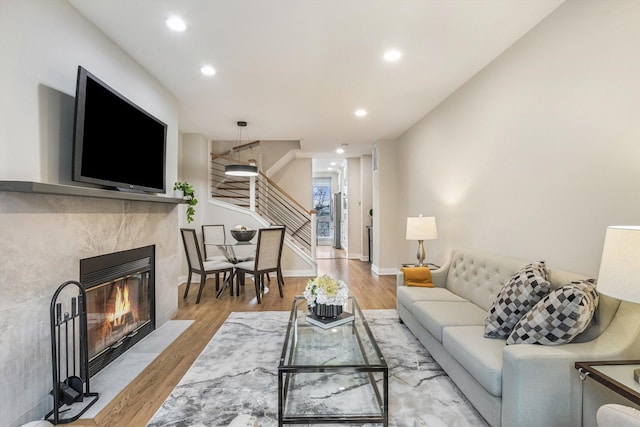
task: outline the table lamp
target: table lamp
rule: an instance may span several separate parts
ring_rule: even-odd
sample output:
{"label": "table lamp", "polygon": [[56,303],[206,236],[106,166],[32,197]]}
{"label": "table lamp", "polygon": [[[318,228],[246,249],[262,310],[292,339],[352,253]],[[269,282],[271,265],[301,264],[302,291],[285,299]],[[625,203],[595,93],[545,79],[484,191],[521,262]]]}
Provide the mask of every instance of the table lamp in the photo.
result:
{"label": "table lamp", "polygon": [[421,215],[418,217],[407,217],[406,236],[406,240],[417,240],[418,242],[417,258],[419,262],[418,265],[420,267],[424,266],[424,260],[426,257],[424,246],[423,244],[424,240],[433,240],[438,238],[437,233],[435,217],[424,217]]}
{"label": "table lamp", "polygon": [[[597,284],[597,291],[602,294],[633,303],[640,303],[640,226],[611,226],[607,228]],[[635,369],[634,378],[636,382],[640,382],[640,369]]]}

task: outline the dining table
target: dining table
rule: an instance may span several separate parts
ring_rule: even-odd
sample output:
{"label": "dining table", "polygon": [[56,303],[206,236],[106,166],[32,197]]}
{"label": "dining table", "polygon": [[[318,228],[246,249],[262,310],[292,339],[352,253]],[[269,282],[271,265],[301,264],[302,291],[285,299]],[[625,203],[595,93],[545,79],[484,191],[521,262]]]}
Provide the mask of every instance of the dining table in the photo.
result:
{"label": "dining table", "polygon": [[227,259],[231,263],[235,264],[249,260],[250,258],[254,256],[255,250],[250,251],[245,248],[255,247],[257,243],[250,241],[235,241],[237,242],[221,244],[216,245],[220,251]]}
{"label": "dining table", "polygon": [[[227,260],[229,262],[235,265],[241,262],[250,260],[255,254],[255,247],[258,243],[251,241],[236,241],[231,243],[217,244],[216,246]],[[239,295],[239,289],[234,294],[233,290],[233,286],[235,271],[234,272],[229,279],[224,281],[222,288],[218,292],[218,298],[228,286],[232,286],[232,294]],[[254,246],[253,250],[249,249]]]}

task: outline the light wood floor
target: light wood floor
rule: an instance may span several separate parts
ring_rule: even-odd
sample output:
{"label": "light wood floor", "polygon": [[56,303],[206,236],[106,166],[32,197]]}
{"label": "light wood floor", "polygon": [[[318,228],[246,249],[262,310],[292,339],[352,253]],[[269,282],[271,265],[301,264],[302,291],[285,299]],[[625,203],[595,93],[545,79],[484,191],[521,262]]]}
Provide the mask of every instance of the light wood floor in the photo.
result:
{"label": "light wood floor", "polygon": [[331,246],[316,246],[316,258],[319,260],[323,259],[327,259],[346,258],[346,251],[343,249],[336,249]]}
{"label": "light wood floor", "polygon": [[[194,320],[192,326],[186,331],[125,389],[93,420],[80,420],[69,425],[80,426],[145,426],[231,312],[236,311],[290,311],[293,296],[302,294],[308,278],[289,278],[285,277],[284,298],[279,298],[276,280],[272,277],[271,292],[265,294],[260,305],[257,304],[252,282],[248,279],[246,287],[239,297],[230,297],[227,291],[219,299],[215,299],[215,282],[208,279],[200,304],[195,304],[197,285],[192,284],[188,298],[183,301],[184,284],[178,288],[178,312],[174,319],[185,319]],[[395,276],[374,276],[370,270],[370,264],[356,260],[338,259],[318,260],[318,274],[327,274],[345,281],[350,286],[350,294],[355,296],[363,309],[396,308]]]}

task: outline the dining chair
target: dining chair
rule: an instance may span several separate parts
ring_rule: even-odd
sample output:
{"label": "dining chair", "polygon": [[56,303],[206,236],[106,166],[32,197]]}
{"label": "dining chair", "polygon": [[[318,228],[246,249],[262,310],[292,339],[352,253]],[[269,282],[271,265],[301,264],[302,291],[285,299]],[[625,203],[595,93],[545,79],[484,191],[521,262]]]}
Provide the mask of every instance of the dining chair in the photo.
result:
{"label": "dining chair", "polygon": [[227,257],[218,250],[218,245],[224,245],[226,242],[225,224],[216,224],[214,225],[202,225],[203,246],[205,261],[228,261]]}
{"label": "dining chair", "polygon": [[246,274],[252,275],[256,292],[257,302],[261,304],[261,296],[264,289],[264,275],[270,272],[276,272],[280,296],[283,297],[283,277],[281,269],[281,260],[285,231],[285,227],[275,227],[273,228],[262,228],[258,230],[258,236],[255,259],[235,264],[235,271],[237,286],[237,295],[239,295],[239,287],[244,284]]}
{"label": "dining chair", "polygon": [[[192,273],[200,274],[200,285],[196,302],[197,305],[200,301],[206,280],[208,274],[215,274],[217,297],[220,296],[226,285],[230,285],[231,295],[233,295],[233,279],[234,265],[227,261],[203,261],[195,229],[187,228],[180,228],[189,270],[187,282],[183,298],[187,297],[191,283]],[[220,274],[224,274],[226,279],[222,288],[220,286]],[[227,279],[227,273],[230,273]]]}

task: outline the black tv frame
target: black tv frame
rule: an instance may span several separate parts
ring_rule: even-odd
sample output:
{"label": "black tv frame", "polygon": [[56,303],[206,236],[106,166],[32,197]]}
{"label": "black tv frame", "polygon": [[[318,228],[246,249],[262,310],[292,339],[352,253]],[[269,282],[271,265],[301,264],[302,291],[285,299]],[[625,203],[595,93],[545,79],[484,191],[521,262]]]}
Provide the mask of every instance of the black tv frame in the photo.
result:
{"label": "black tv frame", "polygon": [[[74,119],[73,150],[73,166],[72,179],[77,182],[93,184],[113,190],[154,193],[166,193],[166,159],[167,137],[167,125],[163,122],[146,111],[124,96],[83,67],[78,66]],[[158,185],[150,182],[126,182],[129,180],[120,180],[115,177],[101,177],[93,176],[83,171],[83,154],[86,146],[89,142],[85,140],[85,129],[87,98],[87,84],[91,81],[95,83],[108,94],[113,95],[113,99],[120,103],[122,108],[129,108],[142,118],[148,118],[150,123],[154,122],[163,128],[162,157],[162,184]],[[118,153],[123,162],[145,162],[144,154],[136,153],[132,146],[131,152]],[[113,167],[121,167],[121,165],[114,165]]]}

